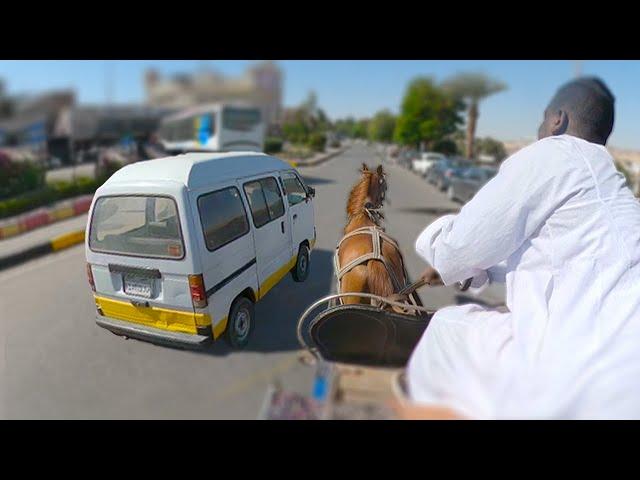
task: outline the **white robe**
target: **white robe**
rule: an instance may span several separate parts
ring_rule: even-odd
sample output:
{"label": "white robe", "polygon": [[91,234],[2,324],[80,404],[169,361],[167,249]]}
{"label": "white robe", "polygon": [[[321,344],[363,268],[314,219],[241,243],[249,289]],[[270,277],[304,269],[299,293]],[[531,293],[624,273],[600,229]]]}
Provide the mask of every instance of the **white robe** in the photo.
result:
{"label": "white robe", "polygon": [[540,140],[507,158],[496,175],[455,215],[443,216],[427,227],[416,240],[416,252],[439,272],[446,286],[473,276],[475,287],[484,280],[505,282],[507,313],[472,305],[446,307],[437,312],[410,359],[407,375],[410,395],[417,402],[445,404],[473,418],[640,418],[640,203],[632,195],[606,148],[566,134]]}

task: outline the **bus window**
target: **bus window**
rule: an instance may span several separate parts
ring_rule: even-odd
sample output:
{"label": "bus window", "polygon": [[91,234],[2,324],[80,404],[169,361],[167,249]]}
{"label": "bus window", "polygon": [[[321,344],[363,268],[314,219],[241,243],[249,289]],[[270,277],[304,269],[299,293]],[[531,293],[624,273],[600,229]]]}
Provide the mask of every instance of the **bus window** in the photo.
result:
{"label": "bus window", "polygon": [[261,119],[260,109],[244,109],[229,107],[225,107],[223,111],[222,121],[224,129],[239,131],[247,131],[253,129],[260,123]]}

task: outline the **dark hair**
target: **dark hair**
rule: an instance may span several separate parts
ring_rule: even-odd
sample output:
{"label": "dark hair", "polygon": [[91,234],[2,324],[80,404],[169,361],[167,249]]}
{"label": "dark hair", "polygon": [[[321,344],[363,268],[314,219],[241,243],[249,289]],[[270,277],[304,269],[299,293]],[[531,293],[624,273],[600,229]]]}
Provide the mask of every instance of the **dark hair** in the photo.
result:
{"label": "dark hair", "polygon": [[585,139],[594,142],[605,144],[613,129],[614,117],[614,108],[615,98],[604,82],[596,77],[582,77],[567,83],[560,88],[550,103],[548,108],[565,110],[569,117],[570,129]]}

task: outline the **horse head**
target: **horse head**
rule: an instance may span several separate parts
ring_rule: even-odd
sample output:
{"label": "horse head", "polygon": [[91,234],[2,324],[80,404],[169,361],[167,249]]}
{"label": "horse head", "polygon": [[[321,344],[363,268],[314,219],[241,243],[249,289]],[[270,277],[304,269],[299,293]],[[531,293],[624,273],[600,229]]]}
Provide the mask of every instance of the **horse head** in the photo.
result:
{"label": "horse head", "polygon": [[363,163],[361,172],[363,176],[368,182],[368,186],[367,197],[365,205],[371,208],[378,209],[382,207],[386,196],[387,186],[386,174],[383,169],[382,165],[380,165],[374,170],[370,170],[367,165]]}

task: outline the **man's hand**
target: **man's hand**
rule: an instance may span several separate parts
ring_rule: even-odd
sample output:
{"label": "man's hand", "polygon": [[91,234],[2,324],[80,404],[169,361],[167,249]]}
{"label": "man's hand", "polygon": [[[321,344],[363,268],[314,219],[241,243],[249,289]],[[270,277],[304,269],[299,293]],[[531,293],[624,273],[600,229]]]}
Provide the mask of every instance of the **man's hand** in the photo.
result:
{"label": "man's hand", "polygon": [[401,420],[462,420],[466,419],[464,416],[447,407],[438,405],[423,405],[410,402],[401,402],[394,399],[387,402],[387,404],[394,413],[396,419]]}
{"label": "man's hand", "polygon": [[438,272],[432,266],[428,266],[421,275],[420,279],[424,280],[426,283],[432,286],[443,285],[443,282]]}

